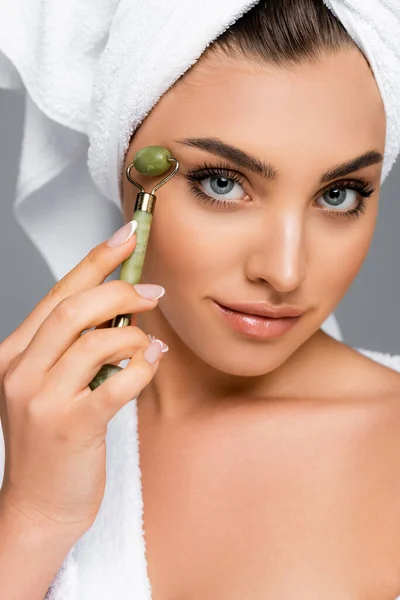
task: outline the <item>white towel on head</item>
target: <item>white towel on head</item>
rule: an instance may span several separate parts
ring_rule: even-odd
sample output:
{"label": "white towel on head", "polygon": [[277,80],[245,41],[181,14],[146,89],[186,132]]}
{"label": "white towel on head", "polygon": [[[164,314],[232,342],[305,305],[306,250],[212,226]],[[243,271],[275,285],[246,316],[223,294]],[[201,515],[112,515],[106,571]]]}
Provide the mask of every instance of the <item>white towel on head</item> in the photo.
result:
{"label": "white towel on head", "polygon": [[[119,189],[123,159],[131,135],[161,96],[196,61],[211,42],[257,2],[246,0],[71,0],[66,4],[58,0],[0,0],[0,87],[17,90],[26,95],[26,117],[14,212],[18,222],[42,255],[56,279],[60,279],[95,245],[107,238],[123,222]],[[123,408],[109,424],[107,436],[107,481],[104,499],[96,522],[71,551],[47,595],[47,600],[132,600],[151,600],[142,535],[142,501],[136,427],[136,401]],[[388,122],[383,179],[387,176],[399,152],[400,136],[399,90],[400,86],[400,0],[323,0],[338,16],[370,61],[384,101]],[[341,335],[333,316],[323,326],[327,332],[341,340]]]}

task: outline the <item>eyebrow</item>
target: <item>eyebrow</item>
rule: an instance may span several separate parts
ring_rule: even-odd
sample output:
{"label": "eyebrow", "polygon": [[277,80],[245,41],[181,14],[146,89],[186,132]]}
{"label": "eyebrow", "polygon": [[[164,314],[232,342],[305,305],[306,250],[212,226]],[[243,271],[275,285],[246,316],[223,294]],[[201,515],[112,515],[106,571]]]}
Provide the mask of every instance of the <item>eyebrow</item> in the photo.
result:
{"label": "eyebrow", "polygon": [[[262,161],[257,157],[235,146],[228,144],[217,138],[209,137],[204,138],[186,138],[174,141],[182,144],[198,148],[228,160],[238,166],[246,169],[269,180],[273,180],[277,178],[278,172],[269,162]],[[357,170],[382,162],[384,157],[381,153],[375,150],[371,150],[351,160],[333,167],[323,174],[319,183],[325,183],[337,178],[346,176]]]}

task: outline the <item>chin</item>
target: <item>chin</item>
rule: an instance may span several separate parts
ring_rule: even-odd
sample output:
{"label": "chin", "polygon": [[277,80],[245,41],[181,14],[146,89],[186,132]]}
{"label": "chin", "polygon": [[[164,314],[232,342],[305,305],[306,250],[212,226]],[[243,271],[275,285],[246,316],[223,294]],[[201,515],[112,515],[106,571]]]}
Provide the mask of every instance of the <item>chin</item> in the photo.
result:
{"label": "chin", "polygon": [[257,347],[247,348],[236,344],[235,350],[233,342],[228,352],[225,344],[222,350],[217,349],[217,344],[212,344],[212,350],[205,350],[205,352],[197,352],[199,358],[215,370],[228,375],[242,377],[261,377],[273,371],[282,365],[297,349],[297,347],[291,347],[287,344],[279,346],[276,342],[272,345],[265,344],[264,348],[260,343]]}

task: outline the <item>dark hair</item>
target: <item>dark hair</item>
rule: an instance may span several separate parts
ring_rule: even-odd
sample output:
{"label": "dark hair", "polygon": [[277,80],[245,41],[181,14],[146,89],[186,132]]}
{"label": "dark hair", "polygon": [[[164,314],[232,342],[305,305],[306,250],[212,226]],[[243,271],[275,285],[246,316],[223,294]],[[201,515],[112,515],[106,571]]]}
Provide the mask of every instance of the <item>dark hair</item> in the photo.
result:
{"label": "dark hair", "polygon": [[324,51],[336,51],[344,47],[356,46],[354,42],[344,27],[334,14],[326,6],[322,0],[262,0],[254,6],[218,37],[209,48],[211,52],[221,50],[228,56],[235,55],[280,65],[290,63],[295,64],[304,60],[313,61]]}

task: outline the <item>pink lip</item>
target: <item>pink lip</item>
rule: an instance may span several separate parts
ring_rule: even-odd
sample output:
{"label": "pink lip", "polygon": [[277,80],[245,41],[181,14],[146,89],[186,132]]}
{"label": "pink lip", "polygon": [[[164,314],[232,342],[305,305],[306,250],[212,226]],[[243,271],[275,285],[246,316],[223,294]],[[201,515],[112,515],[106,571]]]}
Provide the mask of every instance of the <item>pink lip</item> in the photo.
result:
{"label": "pink lip", "polygon": [[212,301],[218,312],[235,331],[255,337],[266,339],[275,338],[281,336],[293,328],[299,320],[300,316],[295,317],[273,318],[264,317],[237,312],[229,309],[221,305],[214,301]]}

